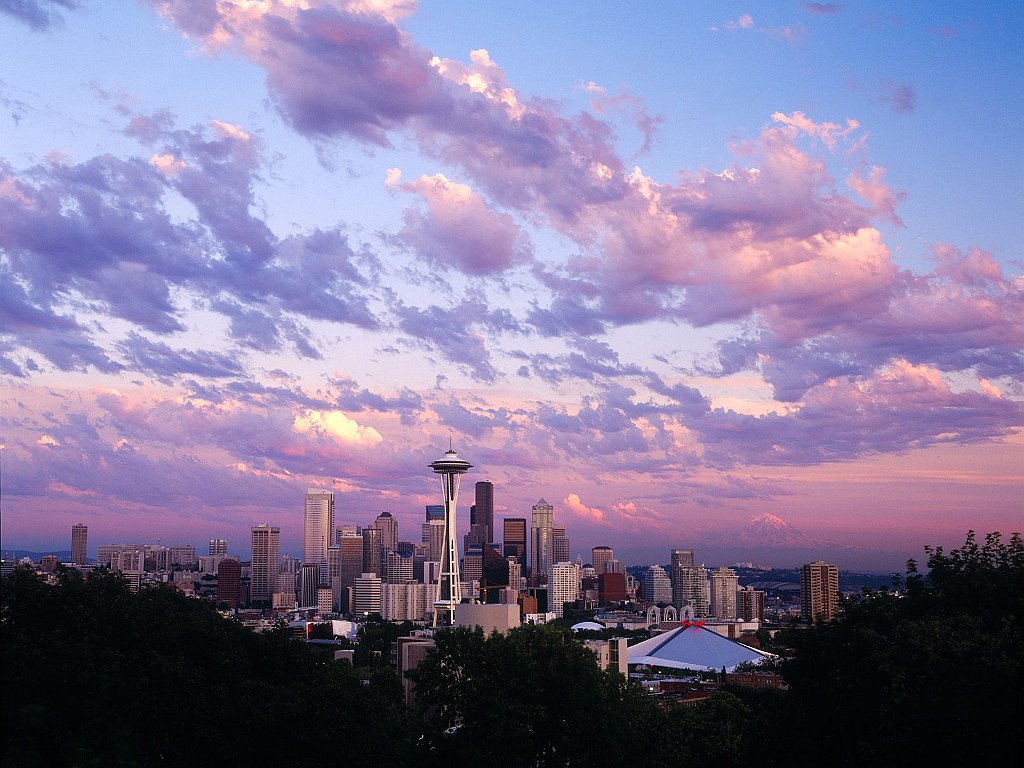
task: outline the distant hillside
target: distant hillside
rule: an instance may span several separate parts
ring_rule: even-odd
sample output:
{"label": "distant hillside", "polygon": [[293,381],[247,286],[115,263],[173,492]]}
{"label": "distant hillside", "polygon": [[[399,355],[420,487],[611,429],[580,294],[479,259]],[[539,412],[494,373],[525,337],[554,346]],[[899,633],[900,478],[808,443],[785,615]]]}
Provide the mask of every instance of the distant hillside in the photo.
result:
{"label": "distant hillside", "polygon": [[18,561],[25,557],[29,557],[34,562],[39,562],[42,557],[46,555],[56,555],[61,562],[69,562],[71,558],[71,554],[70,550],[55,550],[39,552],[16,549],[4,549],[0,551],[0,557],[5,560],[13,560]]}

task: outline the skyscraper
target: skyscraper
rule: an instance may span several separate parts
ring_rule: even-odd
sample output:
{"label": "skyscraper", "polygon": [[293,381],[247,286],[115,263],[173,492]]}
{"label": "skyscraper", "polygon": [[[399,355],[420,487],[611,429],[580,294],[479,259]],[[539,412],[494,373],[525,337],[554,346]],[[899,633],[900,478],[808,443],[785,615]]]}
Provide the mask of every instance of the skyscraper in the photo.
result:
{"label": "skyscraper", "polygon": [[673,604],[678,608],[683,606],[685,598],[683,585],[684,577],[681,569],[687,567],[692,567],[694,564],[694,555],[693,550],[685,549],[672,549],[670,553],[671,559],[669,574],[672,583],[673,593]]}
{"label": "skyscraper", "polygon": [[765,592],[755,589],[750,585],[739,590],[737,598],[737,609],[738,617],[745,621],[755,621],[764,622],[764,610]]}
{"label": "skyscraper", "polygon": [[237,559],[224,557],[217,565],[217,600],[226,604],[231,608],[236,608],[240,600],[241,588],[241,566]]}
{"label": "skyscraper", "polygon": [[707,618],[709,614],[709,585],[707,570],[704,566],[685,566],[681,565],[674,572],[676,582],[673,586],[672,599],[678,609],[688,606],[692,609],[694,618],[701,619]]}
{"label": "skyscraper", "polygon": [[317,565],[319,570],[319,583],[327,583],[327,557],[334,527],[334,493],[328,490],[308,488],[305,496],[303,565]]}
{"label": "skyscraper", "polygon": [[661,565],[650,565],[645,570],[643,576],[643,599],[650,604],[665,604],[672,601],[672,588],[670,578]]}
{"label": "skyscraper", "polygon": [[218,556],[223,557],[227,556],[228,552],[227,542],[223,539],[209,539],[209,556],[214,557]]}
{"label": "skyscraper", "polygon": [[614,552],[612,548],[607,546],[597,546],[592,549],[592,556],[591,563],[597,575],[599,576],[606,571],[606,564],[614,559]]}
{"label": "skyscraper", "polygon": [[252,556],[250,572],[250,599],[255,602],[269,601],[276,586],[276,580],[279,569],[278,562],[280,533],[280,529],[264,523],[251,528],[252,542]]}
{"label": "skyscraper", "polygon": [[531,542],[531,573],[530,578],[531,584],[536,586],[547,583],[553,563],[553,506],[542,498],[532,507]]}
{"label": "skyscraper", "polygon": [[553,565],[551,569],[551,576],[548,586],[548,611],[554,613],[560,619],[563,615],[563,605],[577,600],[579,588],[579,572],[575,564],[563,561]]}
{"label": "skyscraper", "polygon": [[552,529],[552,555],[554,563],[567,562],[570,560],[570,541],[566,534],[565,528],[560,526],[554,526]]}
{"label": "skyscraper", "polygon": [[385,552],[397,550],[398,538],[398,523],[396,518],[389,512],[385,512],[380,513],[375,520],[374,526],[381,530],[381,546]]}
{"label": "skyscraper", "polygon": [[87,549],[88,527],[80,523],[72,526],[71,549],[71,555],[72,563],[79,565],[84,565],[87,561]]}
{"label": "skyscraper", "polygon": [[527,527],[525,518],[505,518],[503,522],[503,554],[507,557],[514,557],[521,566],[526,564],[527,544]]}
{"label": "skyscraper", "polygon": [[383,576],[383,559],[382,532],[380,528],[373,526],[362,529],[363,549],[363,558],[362,573],[374,573],[378,576]]}
{"label": "skyscraper", "polygon": [[347,612],[349,608],[347,594],[347,590],[354,587],[355,581],[363,572],[363,547],[364,543],[362,535],[347,534],[338,539],[338,546],[340,553],[339,581],[338,588],[341,610]]}
{"label": "skyscraper", "polygon": [[731,620],[738,618],[737,602],[738,576],[732,568],[721,567],[712,571],[710,578],[710,616],[718,619]]}
{"label": "skyscraper", "polygon": [[489,481],[478,481],[475,485],[476,524],[485,526],[486,533],[484,539],[479,543],[486,544],[495,542],[493,483]]}
{"label": "skyscraper", "polygon": [[805,621],[830,621],[838,616],[838,567],[820,560],[801,566],[801,585],[802,615]]}

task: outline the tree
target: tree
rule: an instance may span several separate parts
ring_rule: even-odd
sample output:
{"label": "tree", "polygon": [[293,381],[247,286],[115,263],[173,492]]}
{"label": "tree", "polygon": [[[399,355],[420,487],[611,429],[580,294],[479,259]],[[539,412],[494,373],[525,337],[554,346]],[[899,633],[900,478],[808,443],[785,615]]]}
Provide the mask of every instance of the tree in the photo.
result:
{"label": "tree", "polygon": [[436,635],[436,648],[414,674],[416,698],[425,729],[422,745],[425,759],[436,763],[446,759],[467,765],[481,761],[508,766],[567,766],[642,762],[647,743],[637,735],[660,731],[661,714],[640,689],[617,674],[599,668],[592,653],[561,628],[528,625],[485,638],[481,630],[454,629]]}
{"label": "tree", "polygon": [[[77,572],[59,572],[57,585],[47,585],[29,572],[5,577],[0,594],[0,664],[6,696],[0,704],[5,725],[4,766],[57,765],[259,764],[292,761],[294,743],[308,743],[386,765],[406,765],[413,749],[411,722],[403,708],[394,675],[371,678],[366,686],[348,665],[316,659],[305,644],[277,631],[258,635],[219,615],[208,601],[190,599],[165,586],[133,594],[119,575],[97,572],[85,582]],[[359,722],[359,727],[346,731],[343,724]]]}
{"label": "tree", "polygon": [[933,761],[939,764],[973,761],[981,744],[987,761],[1015,764],[1024,732],[1019,712],[1024,711],[1021,652],[1024,635],[1024,548],[1017,533],[1004,545],[999,533],[989,534],[981,547],[971,531],[964,546],[947,554],[940,548],[928,550],[928,575],[920,574],[912,563],[898,591],[870,591],[847,604],[843,619],[793,635],[797,656],[784,664],[784,673],[792,688],[792,706],[806,722],[800,742],[808,748],[807,757],[841,766]]}

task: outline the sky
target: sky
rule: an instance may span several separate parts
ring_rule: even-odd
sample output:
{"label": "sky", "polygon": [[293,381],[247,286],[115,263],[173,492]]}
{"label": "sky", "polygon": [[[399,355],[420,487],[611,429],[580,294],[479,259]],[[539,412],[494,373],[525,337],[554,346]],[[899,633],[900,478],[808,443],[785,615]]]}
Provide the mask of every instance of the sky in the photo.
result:
{"label": "sky", "polygon": [[550,501],[576,552],[611,544],[629,562],[667,562],[669,549],[747,541],[751,560],[773,560],[751,544],[750,520],[773,514],[845,567],[898,565],[927,545],[957,546],[967,533],[1024,529],[1024,184],[1024,6],[1018,3],[668,3],[160,0],[136,4],[62,0],[0,0],[0,484],[3,548],[68,548],[72,523],[87,523],[91,550],[101,543],[227,540],[232,551],[247,555],[250,526],[267,521],[282,528],[282,550],[300,552],[304,489],[333,488],[337,521],[368,525],[381,510],[398,517],[400,538],[416,539],[424,508],[441,494],[427,465],[451,445],[472,464],[459,506],[464,527],[474,480],[494,481],[497,516],[526,516],[540,496]]}

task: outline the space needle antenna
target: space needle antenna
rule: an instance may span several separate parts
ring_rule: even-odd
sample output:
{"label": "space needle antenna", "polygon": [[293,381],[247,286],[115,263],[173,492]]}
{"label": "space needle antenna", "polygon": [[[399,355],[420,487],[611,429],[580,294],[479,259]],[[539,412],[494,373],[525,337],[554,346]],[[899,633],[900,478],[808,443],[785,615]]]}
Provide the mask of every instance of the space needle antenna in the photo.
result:
{"label": "space needle antenna", "polygon": [[456,533],[457,524],[456,509],[461,476],[473,466],[468,461],[461,459],[452,447],[451,436],[449,436],[450,447],[442,457],[429,465],[432,470],[440,476],[444,508],[444,538],[441,565],[433,611],[433,627],[454,625],[456,607],[461,600],[461,593]]}

